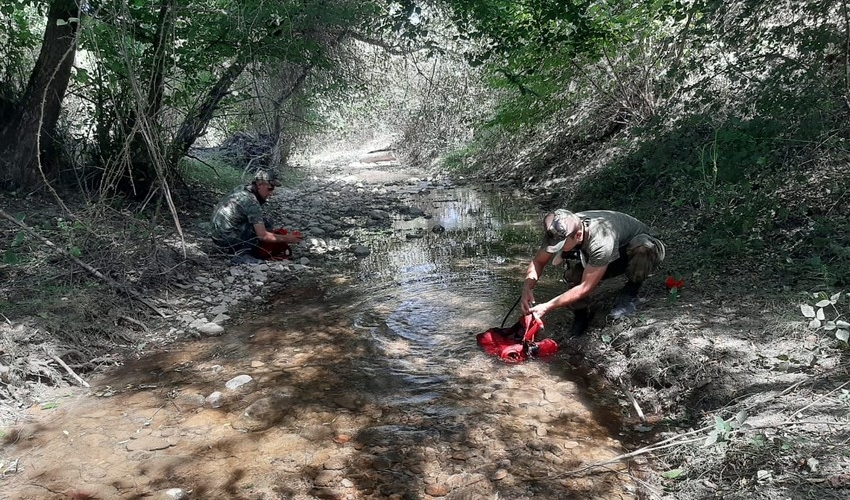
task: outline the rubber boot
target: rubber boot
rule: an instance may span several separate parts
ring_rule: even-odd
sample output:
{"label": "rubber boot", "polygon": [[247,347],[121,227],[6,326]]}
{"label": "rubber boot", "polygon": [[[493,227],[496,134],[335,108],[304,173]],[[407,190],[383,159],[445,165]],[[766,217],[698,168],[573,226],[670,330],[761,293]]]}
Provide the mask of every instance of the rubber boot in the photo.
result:
{"label": "rubber boot", "polygon": [[574,310],[574,320],[569,332],[569,337],[578,337],[584,335],[589,328],[592,316],[588,308],[583,308]]}

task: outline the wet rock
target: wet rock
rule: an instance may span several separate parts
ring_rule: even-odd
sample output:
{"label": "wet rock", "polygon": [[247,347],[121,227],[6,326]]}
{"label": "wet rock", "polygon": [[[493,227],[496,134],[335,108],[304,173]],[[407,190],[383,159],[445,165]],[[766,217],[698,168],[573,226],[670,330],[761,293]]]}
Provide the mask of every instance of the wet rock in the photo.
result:
{"label": "wet rock", "polygon": [[335,471],[344,469],[346,464],[345,458],[337,456],[338,457],[333,457],[322,465],[325,470],[331,470]]}
{"label": "wet rock", "polygon": [[185,500],[189,498],[189,494],[184,490],[180,488],[171,488],[162,492],[162,498],[169,500]]}
{"label": "wet rock", "polygon": [[225,305],[219,305],[210,309],[209,314],[214,316],[225,313],[228,311],[228,307]]}
{"label": "wet rock", "polygon": [[231,425],[234,429],[254,432],[267,429],[279,422],[289,412],[288,397],[282,394],[277,394],[258,400],[247,407]]}
{"label": "wet rock", "polygon": [[243,374],[244,375],[239,375],[229,380],[224,386],[229,390],[234,391],[247,392],[253,389],[257,385],[253,378],[249,375]]}
{"label": "wet rock", "polygon": [[209,395],[205,401],[207,405],[211,408],[220,408],[224,403],[224,394],[216,391]]}
{"label": "wet rock", "polygon": [[306,439],[315,442],[323,441],[332,438],[333,434],[333,430],[328,428],[327,426],[319,425],[311,425],[300,429],[299,434]]}
{"label": "wet rock", "polygon": [[356,257],[363,257],[367,256],[371,254],[371,250],[367,247],[361,245],[357,245],[352,248],[352,251]]}
{"label": "wet rock", "polygon": [[379,220],[390,219],[391,217],[390,213],[387,212],[383,210],[379,210],[378,209],[370,211],[369,216],[371,218],[375,220]]}
{"label": "wet rock", "polygon": [[441,497],[446,496],[449,492],[449,488],[444,484],[438,483],[434,483],[427,486],[425,492],[429,495],[435,497]]}
{"label": "wet rock", "polygon": [[175,399],[175,403],[182,409],[194,409],[203,407],[205,403],[205,398],[202,394],[194,393],[187,393],[181,392]]}
{"label": "wet rock", "polygon": [[346,491],[341,488],[317,488],[312,491],[314,496],[321,499],[332,500],[342,500],[346,498]]}
{"label": "wet rock", "polygon": [[315,486],[322,487],[330,487],[336,485],[341,480],[342,476],[340,472],[336,470],[320,470],[315,478],[313,482]]}
{"label": "wet rock", "polygon": [[205,335],[210,336],[216,336],[221,335],[224,331],[223,327],[215,323],[210,322],[202,325],[196,328],[199,332]]}

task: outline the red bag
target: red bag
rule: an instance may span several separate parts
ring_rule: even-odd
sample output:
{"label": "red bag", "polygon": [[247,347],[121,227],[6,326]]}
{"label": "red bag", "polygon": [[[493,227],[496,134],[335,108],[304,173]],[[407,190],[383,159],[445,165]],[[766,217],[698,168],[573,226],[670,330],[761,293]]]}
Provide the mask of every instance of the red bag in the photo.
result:
{"label": "red bag", "polygon": [[[274,242],[260,242],[259,246],[253,252],[255,257],[266,260],[287,260],[291,259],[293,252],[287,243],[276,241]],[[288,234],[288,230],[283,228],[279,228],[272,231],[272,233],[284,235]],[[297,231],[293,234],[300,235]]]}
{"label": "red bag", "polygon": [[477,343],[489,354],[495,356],[508,363],[520,363],[532,358],[544,358],[554,355],[558,349],[557,343],[551,339],[544,339],[538,342],[534,340],[535,335],[544,328],[542,320],[531,315],[523,315],[516,324],[509,328],[492,328],[477,335]]}

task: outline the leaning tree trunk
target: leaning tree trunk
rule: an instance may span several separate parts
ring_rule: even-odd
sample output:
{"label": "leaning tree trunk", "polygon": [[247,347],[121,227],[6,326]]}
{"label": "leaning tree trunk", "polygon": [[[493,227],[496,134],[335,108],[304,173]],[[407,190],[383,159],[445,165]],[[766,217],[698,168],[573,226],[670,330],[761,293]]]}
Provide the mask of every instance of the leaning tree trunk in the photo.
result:
{"label": "leaning tree trunk", "polygon": [[54,149],[54,135],[62,104],[69,82],[76,49],[76,32],[79,25],[79,9],[75,0],[54,0],[49,8],[42,47],[26,89],[9,122],[0,124],[0,185],[11,187],[33,186],[41,179],[51,180],[57,176],[58,163],[51,153]]}
{"label": "leaning tree trunk", "polygon": [[248,64],[242,59],[236,59],[225,71],[218,80],[208,92],[198,109],[186,116],[172,142],[169,157],[169,166],[174,167],[187,152],[208,125],[219,103],[227,94],[232,85]]}

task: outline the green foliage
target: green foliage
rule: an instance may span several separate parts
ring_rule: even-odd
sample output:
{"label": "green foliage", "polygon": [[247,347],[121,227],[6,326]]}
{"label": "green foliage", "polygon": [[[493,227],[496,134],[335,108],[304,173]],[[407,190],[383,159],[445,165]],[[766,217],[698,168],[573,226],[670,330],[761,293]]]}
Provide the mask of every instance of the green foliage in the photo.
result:
{"label": "green foliage", "polygon": [[681,478],[685,473],[685,469],[677,468],[666,471],[661,474],[665,479],[677,479]]}
{"label": "green foliage", "polygon": [[[836,339],[847,344],[850,339],[850,323],[846,320],[847,316],[838,306],[841,298],[841,293],[839,292],[829,296],[823,293],[812,294],[812,298],[816,301],[814,304],[804,303],[800,305],[801,314],[809,321],[809,328],[820,331],[829,332],[833,332]],[[827,308],[829,311],[829,317],[832,319],[827,319]]]}
{"label": "green foliage", "polygon": [[[34,52],[40,43],[38,7],[44,3],[31,0],[5,0],[0,7],[0,54],[4,54],[0,61],[0,105],[4,99],[11,101],[18,97],[26,84],[31,66],[34,62]],[[2,105],[0,107],[0,115],[2,115]]]}
{"label": "green foliage", "polygon": [[[212,156],[208,156],[201,160],[194,158],[185,158],[180,162],[179,169],[181,177],[189,186],[201,186],[207,189],[220,192],[227,192],[241,184],[251,183],[253,177],[253,173],[240,168],[235,168],[231,165]],[[285,186],[295,185],[303,180],[303,175],[291,168],[278,173],[278,180]]]}
{"label": "green foliage", "polygon": [[185,182],[190,185],[200,185],[221,192],[226,192],[243,183],[250,182],[251,174],[245,172],[219,160],[214,157],[206,157],[203,161],[193,158],[184,158],[180,163],[180,173]]}
{"label": "green foliage", "polygon": [[747,427],[746,421],[748,418],[746,411],[742,410],[736,414],[735,418],[727,421],[716,415],[715,420],[714,429],[710,431],[704,442],[703,446],[707,447],[712,446],[718,446],[729,441],[734,433]]}

